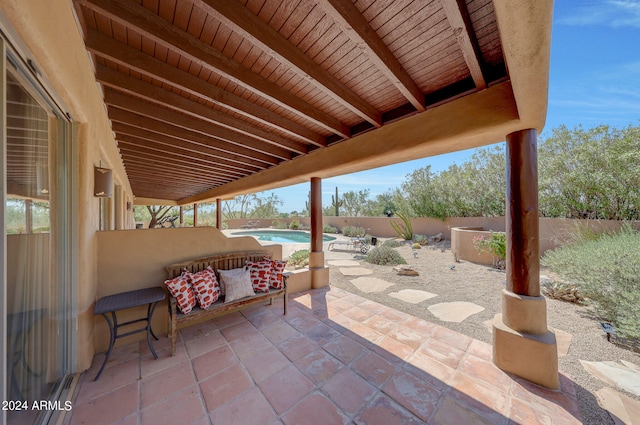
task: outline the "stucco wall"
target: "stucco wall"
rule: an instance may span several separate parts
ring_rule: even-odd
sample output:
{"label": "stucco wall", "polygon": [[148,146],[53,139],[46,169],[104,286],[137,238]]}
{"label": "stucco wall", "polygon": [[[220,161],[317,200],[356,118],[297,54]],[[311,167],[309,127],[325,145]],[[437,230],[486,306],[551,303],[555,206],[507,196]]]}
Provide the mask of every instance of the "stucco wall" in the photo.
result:
{"label": "stucco wall", "polygon": [[[276,259],[282,259],[281,245],[261,246],[254,237],[228,238],[214,227],[200,227],[198,228],[178,228],[108,231],[97,233],[98,246],[97,267],[98,278],[96,300],[100,297],[126,291],[161,285],[167,277],[164,267],[170,264],[230,252],[264,250],[268,252]],[[95,316],[95,326],[94,341],[97,353],[107,349],[109,337],[108,328],[102,316]],[[153,328],[157,335],[167,332],[167,310],[166,301],[159,305],[154,316]],[[125,310],[118,320],[145,316],[145,308]],[[142,334],[132,336],[129,340],[141,339]],[[127,343],[125,338],[119,345]]]}

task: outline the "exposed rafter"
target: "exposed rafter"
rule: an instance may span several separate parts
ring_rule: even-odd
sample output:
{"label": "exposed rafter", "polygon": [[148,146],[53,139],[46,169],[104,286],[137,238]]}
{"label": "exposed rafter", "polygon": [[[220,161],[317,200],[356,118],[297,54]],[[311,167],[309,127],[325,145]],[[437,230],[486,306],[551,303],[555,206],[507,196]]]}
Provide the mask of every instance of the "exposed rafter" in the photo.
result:
{"label": "exposed rafter", "polygon": [[464,0],[441,0],[443,8],[466,62],[474,82],[477,89],[481,90],[486,88],[486,81],[482,71],[480,54],[476,39],[473,32]]}
{"label": "exposed rafter", "polygon": [[376,127],[382,127],[382,120],[381,113],[367,103],[318,65],[284,37],[250,12],[237,1],[219,0],[195,0],[196,4],[200,6],[220,20],[228,27],[241,34],[252,43],[269,53],[304,77],[308,82],[321,89],[335,100],[356,114]]}
{"label": "exposed rafter", "polygon": [[349,37],[369,58],[388,79],[417,110],[421,112],[425,110],[424,94],[404,69],[398,60],[362,15],[351,1],[337,0],[315,0],[332,19],[338,23]]}

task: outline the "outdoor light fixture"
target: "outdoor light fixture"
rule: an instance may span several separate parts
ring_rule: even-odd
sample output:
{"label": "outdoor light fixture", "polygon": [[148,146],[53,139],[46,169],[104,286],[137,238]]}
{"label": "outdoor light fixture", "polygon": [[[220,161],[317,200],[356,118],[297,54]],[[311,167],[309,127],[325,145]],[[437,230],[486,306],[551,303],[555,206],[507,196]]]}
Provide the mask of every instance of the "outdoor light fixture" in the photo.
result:
{"label": "outdoor light fixture", "polygon": [[104,168],[98,167],[94,167],[94,196],[98,197],[111,198],[112,194],[113,187],[112,176],[112,170]]}

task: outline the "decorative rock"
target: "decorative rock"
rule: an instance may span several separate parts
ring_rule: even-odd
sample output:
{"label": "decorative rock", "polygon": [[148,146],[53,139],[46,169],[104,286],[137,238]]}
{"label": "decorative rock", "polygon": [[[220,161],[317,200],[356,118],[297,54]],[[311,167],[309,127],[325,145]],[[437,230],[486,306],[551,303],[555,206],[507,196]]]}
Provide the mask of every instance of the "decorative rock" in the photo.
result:
{"label": "decorative rock", "polygon": [[418,271],[414,270],[412,266],[406,265],[399,265],[393,268],[393,269],[398,275],[411,276],[419,276],[419,275]]}
{"label": "decorative rock", "polygon": [[442,233],[439,233],[431,237],[431,241],[434,242],[441,242],[443,239],[443,237]]}

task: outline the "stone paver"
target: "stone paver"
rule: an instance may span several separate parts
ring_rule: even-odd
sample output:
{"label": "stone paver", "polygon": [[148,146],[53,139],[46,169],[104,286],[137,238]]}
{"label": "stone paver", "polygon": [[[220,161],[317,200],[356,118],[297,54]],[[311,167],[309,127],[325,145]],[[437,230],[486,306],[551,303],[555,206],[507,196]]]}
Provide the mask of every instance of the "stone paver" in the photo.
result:
{"label": "stone paver", "polygon": [[459,323],[471,316],[484,310],[484,307],[468,302],[449,302],[447,303],[440,303],[428,307],[429,311],[441,320],[446,321]]}
{"label": "stone paver", "polygon": [[360,266],[360,262],[353,260],[332,260],[327,262],[329,263],[327,264],[334,266],[342,267],[346,267],[355,266],[355,267]]}
{"label": "stone paver", "polygon": [[353,267],[349,268],[340,268],[339,270],[343,275],[348,276],[359,276],[372,274],[373,272],[372,270],[360,267]]}
{"label": "stone paver", "polygon": [[389,296],[412,304],[416,304],[437,296],[438,295],[428,292],[419,290],[411,289],[405,289],[395,292],[389,293]]}
{"label": "stone paver", "polygon": [[640,402],[637,401],[621,393],[609,388],[603,388],[595,393],[596,394],[600,403],[610,414],[616,425],[640,425]]}
{"label": "stone paver", "polygon": [[635,367],[629,367],[626,365],[610,361],[598,362],[592,362],[581,360],[580,361],[584,368],[592,375],[607,383],[616,385],[636,395],[640,396],[640,371]]}
{"label": "stone paver", "polygon": [[380,279],[376,278],[366,277],[359,277],[359,278],[351,280],[350,281],[353,285],[361,291],[366,293],[381,292],[394,285],[393,283]]}

